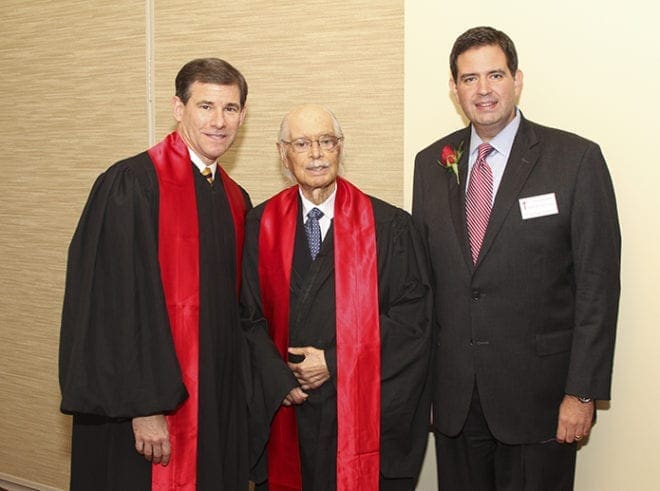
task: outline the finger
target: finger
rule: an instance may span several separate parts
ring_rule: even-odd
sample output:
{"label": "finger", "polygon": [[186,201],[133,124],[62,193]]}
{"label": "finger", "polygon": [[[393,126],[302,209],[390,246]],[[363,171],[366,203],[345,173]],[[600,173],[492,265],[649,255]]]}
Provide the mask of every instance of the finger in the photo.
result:
{"label": "finger", "polygon": [[566,429],[563,425],[559,425],[557,429],[556,436],[556,440],[560,443],[564,443],[566,440]]}
{"label": "finger", "polygon": [[578,439],[577,436],[582,436],[580,437],[585,438],[589,435],[590,431],[589,427],[586,425],[585,424],[582,428],[577,430],[576,433],[576,439]]}
{"label": "finger", "polygon": [[171,456],[171,447],[169,441],[168,441],[163,444],[163,454],[161,460],[161,465],[166,466],[167,466],[170,460]]}
{"label": "finger", "polygon": [[141,440],[136,440],[135,445],[136,451],[140,454],[144,454],[144,442]]}
{"label": "finger", "polygon": [[161,449],[161,445],[154,445],[153,454],[152,460],[150,461],[154,464],[156,464],[160,463],[162,455]]}
{"label": "finger", "polygon": [[294,374],[299,385],[301,385],[302,386],[305,382],[306,384],[306,380],[300,376],[296,374]]}
{"label": "finger", "polygon": [[304,402],[307,398],[308,396],[309,395],[299,388],[296,388],[291,394],[293,400],[296,404],[300,404]]}
{"label": "finger", "polygon": [[305,396],[300,396],[295,399],[295,403],[297,404],[301,404],[305,402],[307,398],[306,394]]}
{"label": "finger", "polygon": [[143,454],[146,460],[150,462],[152,461],[153,455],[153,448],[151,444],[145,443],[143,450]]}
{"label": "finger", "polygon": [[296,347],[289,347],[288,350],[288,352],[292,354],[299,355],[305,354],[305,352],[304,348]]}

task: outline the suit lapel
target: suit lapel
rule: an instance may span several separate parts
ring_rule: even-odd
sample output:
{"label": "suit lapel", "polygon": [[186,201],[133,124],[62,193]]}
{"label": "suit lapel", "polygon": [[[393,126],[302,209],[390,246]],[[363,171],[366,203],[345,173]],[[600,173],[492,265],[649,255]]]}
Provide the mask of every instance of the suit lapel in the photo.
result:
{"label": "suit lapel", "polygon": [[516,202],[522,188],[539,158],[540,150],[537,137],[524,118],[523,118],[513,144],[500,185],[495,199],[475,270],[483,260],[493,243],[505,219]]}
{"label": "suit lapel", "polygon": [[292,305],[291,318],[292,325],[297,325],[304,321],[309,315],[309,313],[314,306],[314,298],[323,284],[334,274],[334,227],[331,225],[322,243],[320,252],[315,261],[311,261],[307,247],[307,241],[306,237],[301,238],[305,241],[305,248],[304,252],[309,259],[306,270],[297,276],[297,280],[294,285],[293,278],[291,288],[296,290],[298,301],[296,305]]}
{"label": "suit lapel", "polygon": [[470,128],[469,126],[459,135],[463,137],[454,146],[456,149],[462,140],[463,144],[463,154],[459,162],[459,184],[453,176],[449,181],[449,195],[450,211],[455,231],[458,240],[467,266],[471,272],[473,268],[467,230],[465,212],[465,184],[467,180],[470,142]]}

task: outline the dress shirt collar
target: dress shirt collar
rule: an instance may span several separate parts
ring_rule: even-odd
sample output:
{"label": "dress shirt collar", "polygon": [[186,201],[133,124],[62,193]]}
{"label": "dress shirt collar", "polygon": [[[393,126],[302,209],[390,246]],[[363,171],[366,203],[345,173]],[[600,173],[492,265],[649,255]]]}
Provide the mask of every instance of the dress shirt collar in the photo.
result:
{"label": "dress shirt collar", "polygon": [[306,223],[307,219],[307,215],[312,208],[317,208],[322,211],[324,215],[319,219],[319,223],[321,230],[322,239],[324,239],[332,223],[334,216],[334,207],[337,187],[335,183],[335,188],[327,199],[322,203],[318,205],[314,204],[303,195],[299,186],[299,193],[301,198],[303,223]]}
{"label": "dress shirt collar", "polygon": [[209,165],[205,164],[202,160],[193,150],[188,147],[188,149],[191,160],[195,166],[199,169],[200,173],[204,170],[205,167],[209,167],[211,169],[213,178],[215,179],[216,172],[217,168],[217,160]]}
{"label": "dress shirt collar", "polygon": [[327,217],[330,220],[332,220],[334,216],[334,206],[337,187],[335,184],[335,188],[327,199],[322,203],[318,205],[314,204],[304,196],[301,189],[299,187],[299,193],[301,198],[302,206],[303,222],[306,222],[307,218],[307,215],[311,209],[316,207],[324,213],[323,219]]}
{"label": "dress shirt collar", "polygon": [[[503,162],[507,161],[517,132],[521,121],[521,114],[518,108],[516,108],[516,114],[513,120],[494,137],[488,143],[493,147],[495,151],[503,157]],[[470,162],[476,161],[479,146],[483,141],[476,131],[473,124],[471,128],[470,147],[469,152],[470,158]]]}

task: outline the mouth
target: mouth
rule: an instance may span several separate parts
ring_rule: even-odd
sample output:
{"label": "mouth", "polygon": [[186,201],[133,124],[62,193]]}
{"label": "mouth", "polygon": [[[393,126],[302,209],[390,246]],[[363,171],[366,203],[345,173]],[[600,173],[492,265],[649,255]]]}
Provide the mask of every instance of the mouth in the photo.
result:
{"label": "mouth", "polygon": [[205,133],[205,136],[215,141],[222,141],[228,136],[225,134]]}
{"label": "mouth", "polygon": [[475,104],[478,110],[483,111],[488,111],[494,109],[497,105],[497,101],[490,100],[488,101],[482,101]]}
{"label": "mouth", "polygon": [[329,163],[321,161],[313,161],[308,163],[305,167],[307,171],[314,173],[322,173],[326,171],[330,166]]}

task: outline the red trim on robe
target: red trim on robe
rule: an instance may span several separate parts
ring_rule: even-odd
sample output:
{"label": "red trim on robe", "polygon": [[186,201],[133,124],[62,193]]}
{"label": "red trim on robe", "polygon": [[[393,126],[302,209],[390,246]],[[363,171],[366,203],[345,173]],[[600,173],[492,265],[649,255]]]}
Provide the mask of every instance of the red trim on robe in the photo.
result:
{"label": "red trim on robe", "polygon": [[[380,460],[380,337],[376,238],[372,204],[367,196],[345,180],[338,178],[334,221],[334,253],[336,293],[337,386],[338,436],[337,463],[337,490],[378,491]],[[298,218],[298,185],[283,191],[267,202],[260,224],[258,269],[264,314],[269,323],[270,334],[279,352],[286,362],[289,337],[289,291],[296,226]],[[281,406],[273,420],[268,446],[268,478],[270,491],[293,491],[302,489],[299,450],[294,408]]]}
{"label": "red trim on robe", "polygon": [[[188,148],[177,132],[173,132],[162,141],[147,151],[155,167],[159,186],[159,260],[164,292],[175,349],[189,398],[173,413],[167,416],[172,451],[169,466],[152,465],[152,490],[163,491],[175,490],[186,491],[195,491],[197,482],[198,391],[199,371],[199,308],[200,302],[199,281],[199,223],[194,180]],[[239,272],[244,232],[244,222],[246,205],[239,187],[220,169],[236,230],[237,268]],[[237,272],[237,289],[241,277]]]}
{"label": "red trim on robe", "polygon": [[243,193],[239,186],[226,172],[219,164],[217,168],[220,175],[229,204],[235,229],[236,255],[236,280],[237,294],[240,294],[240,290],[242,266],[242,257],[244,240],[245,220],[247,209]]}

